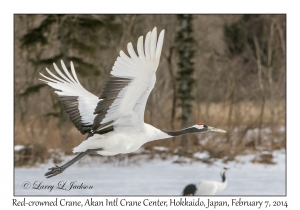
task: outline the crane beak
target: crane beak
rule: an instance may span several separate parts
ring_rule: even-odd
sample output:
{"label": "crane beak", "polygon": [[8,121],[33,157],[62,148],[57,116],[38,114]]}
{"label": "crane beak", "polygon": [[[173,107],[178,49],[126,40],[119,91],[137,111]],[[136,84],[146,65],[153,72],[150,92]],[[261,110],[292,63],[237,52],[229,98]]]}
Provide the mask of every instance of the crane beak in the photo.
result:
{"label": "crane beak", "polygon": [[208,126],[208,131],[215,132],[227,133],[225,132],[227,131],[220,129]]}

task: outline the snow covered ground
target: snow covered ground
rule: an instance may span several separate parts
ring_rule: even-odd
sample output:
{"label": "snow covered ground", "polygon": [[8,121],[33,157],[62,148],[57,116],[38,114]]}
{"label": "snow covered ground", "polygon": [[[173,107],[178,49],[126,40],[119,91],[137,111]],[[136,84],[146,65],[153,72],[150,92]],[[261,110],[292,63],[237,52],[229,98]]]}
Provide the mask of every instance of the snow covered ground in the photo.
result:
{"label": "snow covered ground", "polygon": [[[214,165],[208,165],[198,161],[182,164],[176,164],[172,162],[177,158],[163,160],[156,158],[150,160],[146,159],[134,164],[120,164],[104,163],[96,157],[84,157],[80,162],[75,164],[59,175],[48,179],[44,177],[45,172],[54,165],[51,163],[29,168],[24,167],[20,168],[15,168],[14,179],[15,195],[45,195],[49,196],[62,195],[92,195],[96,196],[103,195],[173,195],[180,195],[183,189],[187,184],[196,183],[202,180],[221,180],[220,173],[222,167],[227,167],[231,169],[227,171],[228,186],[217,195],[286,195],[286,171],[285,151],[277,151],[273,153],[275,165],[254,164],[251,161],[255,155],[250,155],[238,157],[238,161],[230,162],[225,164],[220,161],[216,161]],[[70,189],[71,182],[75,182],[75,185],[80,185],[85,186],[89,189]],[[58,186],[64,189],[57,189]]]}

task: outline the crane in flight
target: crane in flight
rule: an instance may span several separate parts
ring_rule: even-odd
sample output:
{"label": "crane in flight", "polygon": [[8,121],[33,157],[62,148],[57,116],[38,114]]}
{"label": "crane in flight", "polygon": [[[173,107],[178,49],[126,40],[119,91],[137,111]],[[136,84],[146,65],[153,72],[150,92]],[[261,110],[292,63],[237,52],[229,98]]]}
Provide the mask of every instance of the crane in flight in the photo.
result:
{"label": "crane in flight", "polygon": [[222,180],[221,182],[215,181],[204,181],[200,182],[197,184],[190,184],[185,187],[182,194],[184,196],[206,195],[213,195],[222,190],[227,186],[227,180],[225,174],[225,172],[229,169],[225,167],[224,166],[223,170],[220,175],[221,175]]}
{"label": "crane in flight", "polygon": [[54,68],[59,76],[57,76],[46,68],[46,70],[52,78],[40,74],[44,78],[40,80],[57,90],[56,93],[64,109],[75,126],[83,135],[88,134],[87,139],[73,149],[73,153],[80,153],[68,162],[61,166],[51,167],[45,175],[48,178],[58,175],[84,156],[91,153],[95,152],[101,155],[108,156],[133,152],[137,150],[144,144],[151,141],[192,133],[219,132],[226,132],[226,131],[208,126],[202,123],[197,124],[181,130],[165,132],[158,129],[144,122],[144,113],[147,100],[156,82],[156,71],[159,64],[165,30],[161,31],[157,40],[157,27],[147,33],[144,44],[143,36],[139,37],[137,44],[137,55],[134,49],[132,43],[128,43],[127,48],[129,55],[128,57],[121,49],[119,57],[116,60],[112,69],[111,74],[102,91],[100,98],[87,91],[80,83],[76,75],[73,63],[70,63],[72,76],[68,71],[62,60],[61,65],[64,72],[63,74],[54,62]]}

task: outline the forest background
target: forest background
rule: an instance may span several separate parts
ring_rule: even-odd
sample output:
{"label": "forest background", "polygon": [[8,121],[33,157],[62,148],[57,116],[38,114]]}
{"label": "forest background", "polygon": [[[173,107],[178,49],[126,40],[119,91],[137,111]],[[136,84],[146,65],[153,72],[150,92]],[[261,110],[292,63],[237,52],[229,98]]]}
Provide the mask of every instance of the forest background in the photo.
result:
{"label": "forest background", "polygon": [[[149,154],[162,153],[164,158],[168,155],[176,155],[192,157],[195,152],[208,152],[210,158],[220,158],[225,161],[232,160],[239,154],[256,153],[285,149],[286,145],[286,15],[165,15],[52,15],[14,15],[14,131],[15,145],[25,146],[21,154],[15,151],[15,165],[21,165],[42,162],[53,156],[56,150],[70,155],[73,148],[85,139],[68,118],[54,92],[51,88],[39,81],[39,72],[46,74],[45,67],[53,71],[53,61],[59,66],[62,59],[70,70],[69,63],[73,61],[80,82],[89,91],[99,96],[120,50],[127,52],[126,45],[131,41],[135,47],[138,37],[145,34],[156,26],[158,31],[165,29],[165,39],[157,74],[157,82],[148,100],[145,112],[145,122],[163,130],[181,129],[201,121],[208,125],[226,130],[227,134],[212,134],[192,135],[147,143],[143,147]],[[158,146],[167,150],[157,150]],[[122,158],[123,154],[112,158]]]}

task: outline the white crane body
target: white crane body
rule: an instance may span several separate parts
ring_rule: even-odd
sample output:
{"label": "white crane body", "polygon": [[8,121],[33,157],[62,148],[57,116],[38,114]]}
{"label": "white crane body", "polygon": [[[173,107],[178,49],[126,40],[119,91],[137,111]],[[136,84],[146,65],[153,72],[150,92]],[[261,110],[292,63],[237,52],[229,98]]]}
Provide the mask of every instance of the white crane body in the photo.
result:
{"label": "white crane body", "polygon": [[83,152],[88,149],[92,149],[103,148],[103,150],[97,152],[98,154],[108,156],[119,154],[124,154],[133,152],[137,150],[144,144],[151,141],[161,139],[172,137],[156,128],[148,124],[144,123],[144,125],[142,129],[138,131],[130,133],[121,131],[113,131],[105,134],[99,135],[101,134],[95,134],[91,137],[84,141],[78,146],[73,149],[73,153],[79,152]]}
{"label": "white crane body", "polygon": [[216,193],[221,191],[226,187],[227,183],[227,181],[223,182],[211,181],[204,181],[197,184],[197,189],[198,189],[195,195],[212,195],[216,194]]}

